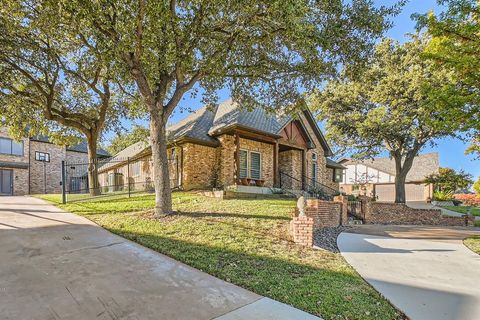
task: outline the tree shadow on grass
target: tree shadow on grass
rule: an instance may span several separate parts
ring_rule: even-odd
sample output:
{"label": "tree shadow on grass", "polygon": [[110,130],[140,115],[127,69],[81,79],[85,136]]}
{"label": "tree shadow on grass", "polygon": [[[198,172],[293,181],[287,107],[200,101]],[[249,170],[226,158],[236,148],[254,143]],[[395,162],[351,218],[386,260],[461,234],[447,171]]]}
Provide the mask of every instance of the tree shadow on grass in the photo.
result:
{"label": "tree shadow on grass", "polygon": [[[206,245],[149,233],[139,233],[106,227],[112,232],[171,257],[193,267],[257,293],[288,304],[313,314],[334,320],[340,316],[344,319],[404,319],[403,315],[394,308],[367,284],[354,272],[349,269],[343,259],[333,254],[317,252],[293,246],[295,251],[287,254],[290,258],[276,258],[273,250],[270,256],[252,253],[245,248],[233,250],[225,245]],[[309,259],[318,255],[318,259],[327,259],[317,265]],[[338,262],[338,266],[331,265]],[[298,261],[293,260],[298,257]]]}
{"label": "tree shadow on grass", "polygon": [[253,219],[276,220],[284,220],[288,221],[292,219],[290,217],[282,216],[263,215],[259,214],[240,214],[236,213],[218,212],[195,212],[177,211],[173,214],[176,216],[182,216],[196,218],[208,218],[206,217],[215,218],[232,218]]}

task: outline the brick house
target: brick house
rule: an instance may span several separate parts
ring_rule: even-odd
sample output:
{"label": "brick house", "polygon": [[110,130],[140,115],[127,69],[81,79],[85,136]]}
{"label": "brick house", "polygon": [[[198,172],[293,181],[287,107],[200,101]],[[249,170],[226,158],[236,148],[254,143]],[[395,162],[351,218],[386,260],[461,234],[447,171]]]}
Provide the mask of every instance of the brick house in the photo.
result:
{"label": "brick house", "polygon": [[[87,162],[87,146],[85,142],[70,147],[60,146],[50,143],[47,137],[41,136],[30,138],[25,138],[20,141],[16,141],[9,137],[7,128],[0,127],[0,195],[18,195],[48,193],[61,193],[61,161],[73,162],[78,161]],[[106,157],[110,155],[107,152],[99,149],[97,157]]]}
{"label": "brick house", "polygon": [[[297,190],[305,189],[305,186],[314,184],[334,192],[338,191],[344,167],[328,158],[332,153],[330,148],[310,111],[306,110],[299,113],[297,117],[272,115],[261,109],[249,111],[240,108],[236,102],[228,100],[211,109],[201,108],[179,122],[168,127],[168,150],[171,185],[186,190],[220,188],[224,189],[242,186],[244,190],[264,190],[277,186]],[[130,178],[128,182],[133,188],[139,184],[150,184],[152,175],[151,150],[147,143],[139,142],[123,150],[110,161],[99,167],[100,182],[103,186],[127,183],[125,176]]]}
{"label": "brick house", "polygon": [[[393,202],[395,199],[395,188],[394,184],[396,172],[394,160],[388,157],[364,160],[344,159],[339,161],[342,165],[346,167],[345,174],[340,185],[342,191],[347,194],[372,196],[381,202]],[[414,158],[413,164],[406,178],[406,201],[426,201],[432,198],[433,192],[433,185],[424,183],[425,177],[433,173],[439,173],[439,158],[438,153],[428,153],[419,155]]]}

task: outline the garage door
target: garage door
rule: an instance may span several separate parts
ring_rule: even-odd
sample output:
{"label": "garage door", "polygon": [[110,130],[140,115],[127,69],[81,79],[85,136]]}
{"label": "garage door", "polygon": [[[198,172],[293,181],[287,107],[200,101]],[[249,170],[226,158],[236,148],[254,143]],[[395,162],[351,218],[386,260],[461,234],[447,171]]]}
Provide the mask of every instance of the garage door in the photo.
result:
{"label": "garage door", "polygon": [[[384,184],[380,185],[375,185],[375,193],[377,197],[378,201],[389,202],[393,202],[395,199],[395,189],[394,184]],[[425,186],[422,184],[406,184],[405,189],[406,187],[406,201],[424,201],[425,199],[424,192]]]}

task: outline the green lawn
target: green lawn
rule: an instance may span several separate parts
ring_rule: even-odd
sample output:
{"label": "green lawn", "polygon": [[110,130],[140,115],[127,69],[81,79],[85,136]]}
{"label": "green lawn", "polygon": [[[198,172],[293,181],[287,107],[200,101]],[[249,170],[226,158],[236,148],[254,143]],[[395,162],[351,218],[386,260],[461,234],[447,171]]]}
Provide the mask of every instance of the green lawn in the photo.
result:
{"label": "green lawn", "polygon": [[[448,209],[449,210],[461,213],[467,213],[470,207],[466,206],[445,206],[444,208]],[[476,207],[473,207],[471,211],[471,214],[476,216],[480,216],[480,208]]]}
{"label": "green lawn", "polygon": [[[174,194],[173,199],[175,214],[158,220],[152,218],[153,196],[141,196],[131,199],[99,200],[60,205],[64,209],[84,216],[112,232],[139,243],[210,274],[268,297],[278,300],[327,319],[404,319],[403,315],[363,280],[345,261],[339,254],[301,247],[292,243],[287,232],[294,201],[281,199],[263,200],[217,200],[189,193],[179,192]],[[49,195],[40,197],[58,203],[61,198],[57,195]]]}
{"label": "green lawn", "polygon": [[478,254],[480,254],[480,236],[474,236],[464,239],[464,244],[473,251],[477,253]]}

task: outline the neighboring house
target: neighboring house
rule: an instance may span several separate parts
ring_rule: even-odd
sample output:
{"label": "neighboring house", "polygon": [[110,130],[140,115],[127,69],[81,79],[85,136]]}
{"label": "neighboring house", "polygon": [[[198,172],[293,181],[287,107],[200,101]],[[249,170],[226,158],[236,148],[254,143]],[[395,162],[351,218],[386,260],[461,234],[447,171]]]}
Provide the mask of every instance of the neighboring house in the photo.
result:
{"label": "neighboring house", "polygon": [[[87,162],[87,146],[85,142],[69,147],[55,145],[49,142],[47,137],[42,136],[30,138],[25,138],[20,141],[16,141],[9,137],[7,128],[0,127],[0,195],[18,195],[48,193],[61,193],[61,161],[74,162]],[[99,150],[97,157],[108,157],[109,155],[105,150]]]}
{"label": "neighboring house", "polygon": [[[281,186],[288,189],[303,189],[307,185],[314,184],[337,192],[343,176],[343,166],[327,158],[332,153],[312,114],[307,110],[299,113],[297,117],[277,116],[260,109],[249,111],[239,108],[238,103],[228,100],[211,109],[204,107],[196,111],[181,121],[168,127],[168,152],[171,186],[189,190],[194,189],[225,188],[244,184],[268,187]],[[99,167],[100,179],[102,186],[123,185],[130,176],[129,183],[134,186],[145,184],[149,188],[152,181],[151,149],[147,143],[139,142],[119,152],[111,161]]]}
{"label": "neighboring house", "polygon": [[[395,189],[394,185],[396,172],[395,167],[395,163],[393,159],[388,157],[363,160],[359,160],[345,159],[338,161],[347,168],[340,187],[344,193],[356,195],[366,195],[376,197],[377,201],[392,202],[395,200]],[[439,160],[438,153],[429,153],[419,155],[415,158],[412,167],[406,177],[406,201],[425,201],[432,198],[433,191],[433,185],[424,183],[425,177],[433,173],[438,173],[439,169]]]}

